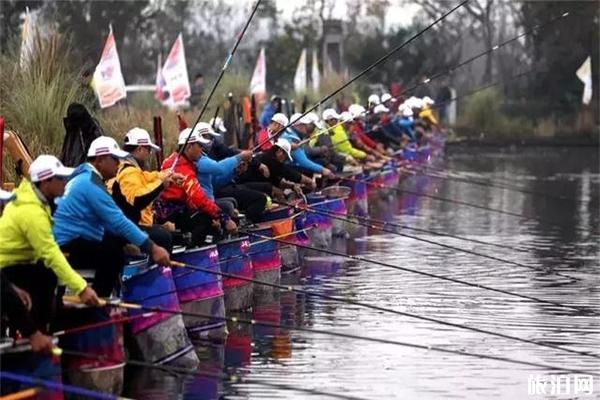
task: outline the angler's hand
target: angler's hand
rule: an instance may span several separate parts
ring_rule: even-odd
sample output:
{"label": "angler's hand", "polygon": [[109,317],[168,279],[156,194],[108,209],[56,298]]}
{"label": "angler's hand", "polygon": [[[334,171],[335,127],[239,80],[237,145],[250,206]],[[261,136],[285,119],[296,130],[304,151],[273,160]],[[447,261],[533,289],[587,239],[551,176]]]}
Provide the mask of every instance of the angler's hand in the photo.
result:
{"label": "angler's hand", "polygon": [[258,168],[260,172],[265,178],[269,178],[270,174],[269,168],[264,164],[261,163]]}
{"label": "angler's hand", "polygon": [[27,310],[27,311],[31,311],[32,305],[32,301],[30,296],[28,292],[22,289],[21,289],[14,285],[12,285],[13,288]]}
{"label": "angler's hand", "polygon": [[82,303],[83,303],[89,306],[99,306],[100,304],[100,300],[97,295],[93,288],[92,288],[88,286],[78,295]]}
{"label": "angler's hand", "polygon": [[252,152],[251,150],[244,150],[239,153],[238,156],[242,161],[249,162],[252,158],[253,153]]}
{"label": "angler's hand", "polygon": [[294,184],[292,188],[295,193],[299,196],[302,196],[303,194],[302,187],[298,184]]}
{"label": "angler's hand", "polygon": [[221,224],[219,220],[218,219],[214,219],[213,221],[212,219],[212,223],[211,225],[214,229],[219,230],[221,229]]}
{"label": "angler's hand", "polygon": [[53,342],[51,337],[43,334],[38,330],[32,334],[29,338],[32,349],[33,352],[37,353],[48,354],[52,354],[52,350],[54,346]]}
{"label": "angler's hand", "polygon": [[369,162],[373,162],[375,161],[375,157],[371,155],[367,155],[365,159],[365,160]]}
{"label": "angler's hand", "polygon": [[233,234],[237,233],[237,226],[235,222],[232,220],[230,219],[229,218],[225,224],[225,229],[228,233]]}
{"label": "angler's hand", "polygon": [[324,177],[326,178],[333,179],[335,176],[331,170],[327,168],[323,168],[322,172],[321,172]]}
{"label": "angler's hand", "polygon": [[155,244],[153,244],[151,252],[151,256],[154,262],[155,262],[159,265],[168,266],[171,264],[169,253],[162,247],[159,246]]}

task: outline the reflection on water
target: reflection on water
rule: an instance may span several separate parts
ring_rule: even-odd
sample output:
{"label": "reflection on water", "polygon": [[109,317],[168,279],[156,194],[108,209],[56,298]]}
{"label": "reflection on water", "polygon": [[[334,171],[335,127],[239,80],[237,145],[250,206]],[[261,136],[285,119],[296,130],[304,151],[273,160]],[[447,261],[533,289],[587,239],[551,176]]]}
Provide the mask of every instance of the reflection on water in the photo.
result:
{"label": "reflection on water", "polygon": [[[360,226],[349,226],[350,239],[334,239],[333,250],[567,304],[600,312],[600,289],[598,192],[600,185],[597,149],[529,149],[517,152],[454,148],[435,166],[467,178],[517,185],[531,191],[563,195],[572,200],[562,201],[507,190],[421,176],[411,177],[402,184],[408,189],[532,216],[533,221],[410,195],[372,193],[368,199],[371,216],[415,227],[511,246],[524,251],[516,251],[445,237],[412,232],[415,236],[540,268],[533,270],[478,257],[391,234],[381,234]],[[226,343],[209,348],[197,348],[203,362],[200,375],[184,379],[158,371],[129,371],[127,395],[147,399],[201,399],[310,398],[307,393],[252,383],[253,380],[366,398],[473,399],[528,399],[527,385],[530,374],[548,374],[556,372],[502,362],[347,339],[280,328],[229,323]],[[569,309],[528,301],[370,264],[315,254],[306,258],[301,273],[284,277],[285,283],[318,292],[579,350],[600,353],[600,319]],[[241,318],[388,339],[600,372],[597,359],[458,329],[292,293],[282,293],[255,304],[251,312],[236,314]],[[245,383],[216,377],[224,374],[246,378]],[[595,397],[600,393],[599,378],[595,379]]]}

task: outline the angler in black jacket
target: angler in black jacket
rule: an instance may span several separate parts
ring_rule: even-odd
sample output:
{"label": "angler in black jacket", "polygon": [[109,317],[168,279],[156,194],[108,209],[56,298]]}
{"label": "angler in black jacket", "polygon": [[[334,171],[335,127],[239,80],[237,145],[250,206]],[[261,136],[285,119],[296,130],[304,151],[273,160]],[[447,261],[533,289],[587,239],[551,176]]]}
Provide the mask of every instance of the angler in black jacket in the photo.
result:
{"label": "angler in black jacket", "polygon": [[[286,140],[280,138],[269,150],[257,156],[258,164],[263,164],[267,166],[269,171],[269,177],[266,179],[259,169],[250,166],[248,170],[237,179],[238,182],[255,189],[260,190],[276,198],[281,198],[282,194],[281,189],[292,188],[296,191],[301,191],[300,184],[304,184],[314,189],[314,182],[309,178],[303,175],[285,162],[291,159],[291,144]],[[264,183],[268,183],[271,185],[265,187]],[[267,191],[270,186],[271,194]],[[262,185],[255,185],[259,183]]]}

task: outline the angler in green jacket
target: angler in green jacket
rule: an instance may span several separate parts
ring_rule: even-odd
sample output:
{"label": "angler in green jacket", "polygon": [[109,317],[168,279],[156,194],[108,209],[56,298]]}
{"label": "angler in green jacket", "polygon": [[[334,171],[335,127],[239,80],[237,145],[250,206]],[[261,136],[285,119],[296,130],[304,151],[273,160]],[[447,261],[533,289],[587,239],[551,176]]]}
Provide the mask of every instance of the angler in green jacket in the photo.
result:
{"label": "angler in green jacket", "polygon": [[32,302],[31,314],[36,327],[45,331],[52,314],[53,299],[58,279],[72,291],[79,296],[82,301],[90,305],[99,305],[99,300],[95,292],[79,274],[70,266],[55,240],[52,233],[51,205],[55,199],[63,194],[68,176],[72,173],[72,169],[64,167],[56,157],[48,155],[41,155],[30,165],[30,180],[23,180],[14,193],[16,199],[7,205],[0,220],[0,267],[4,276],[10,281],[30,294]]}

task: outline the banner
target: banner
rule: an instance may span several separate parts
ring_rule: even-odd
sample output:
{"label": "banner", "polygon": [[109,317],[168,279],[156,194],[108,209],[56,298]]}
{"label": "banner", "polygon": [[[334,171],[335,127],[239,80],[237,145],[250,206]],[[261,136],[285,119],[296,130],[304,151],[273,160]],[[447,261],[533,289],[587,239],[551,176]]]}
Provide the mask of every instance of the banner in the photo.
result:
{"label": "banner", "polygon": [[259,103],[263,103],[266,99],[266,71],[265,52],[264,48],[261,48],[251,80],[250,85],[250,94],[254,96],[255,100]]}
{"label": "banner", "polygon": [[320,74],[318,65],[317,50],[313,48],[312,57],[312,69],[311,73],[312,87],[315,92],[318,92],[320,87]]}
{"label": "banner", "polygon": [[294,78],[294,88],[296,92],[305,92],[307,87],[306,64],[306,49],[303,49],[299,59],[297,67]]}
{"label": "banner", "polygon": [[109,32],[102,54],[100,61],[95,70],[93,77],[93,86],[101,107],[102,108],[110,107],[120,100],[126,98],[126,91],[124,79],[121,70],[120,62],[112,29],[112,27],[109,27]]}
{"label": "banner", "polygon": [[582,103],[586,105],[590,104],[592,96],[592,71],[591,58],[589,55],[584,62],[579,68],[576,73],[577,77],[584,83],[584,89],[582,99]]}
{"label": "banner", "polygon": [[188,103],[185,101],[190,97],[191,93],[186,63],[182,34],[180,33],[173,45],[162,69],[162,76],[164,80],[164,92],[168,92],[168,97],[166,101],[170,106],[175,107]]}

